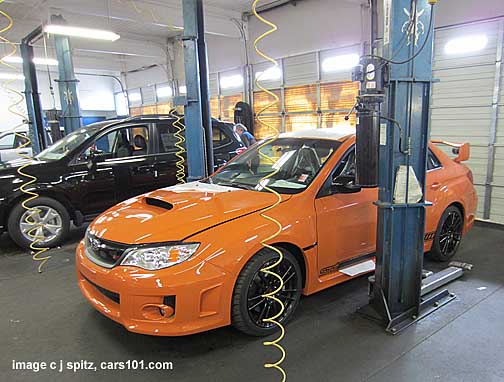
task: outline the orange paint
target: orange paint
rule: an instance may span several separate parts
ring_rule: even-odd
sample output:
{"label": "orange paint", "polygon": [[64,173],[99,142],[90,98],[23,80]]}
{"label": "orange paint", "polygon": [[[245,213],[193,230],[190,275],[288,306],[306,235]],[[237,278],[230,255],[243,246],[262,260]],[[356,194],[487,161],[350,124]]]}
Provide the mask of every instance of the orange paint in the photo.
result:
{"label": "orange paint", "polygon": [[[90,226],[90,231],[98,237],[110,241],[134,246],[151,243],[174,242],[201,243],[196,253],[185,262],[162,270],[150,271],[128,266],[102,267],[89,260],[85,253],[84,241],[78,246],[76,256],[78,284],[83,294],[98,311],[134,332],[155,335],[177,336],[200,332],[230,324],[230,309],[233,291],[237,277],[245,265],[262,247],[260,242],[274,232],[275,226],[259,216],[259,211],[275,201],[275,196],[268,193],[238,189],[219,189],[204,184],[190,185],[158,190],[119,204],[98,217]],[[273,244],[297,248],[303,257],[306,276],[303,293],[309,295],[353,278],[330,267],[343,261],[375,251],[377,210],[373,203],[378,197],[376,189],[369,189],[353,194],[337,194],[317,198],[318,193],[342,157],[356,143],[353,136],[338,138],[342,143],[307,189],[298,194],[283,195],[284,201],[269,213],[285,227]],[[467,167],[452,160],[431,143],[431,149],[443,166],[427,173],[427,200],[435,204],[427,209],[426,233],[436,231],[441,215],[450,204],[457,203],[464,209],[464,235],[474,223],[477,199]],[[162,316],[158,310],[163,307],[163,296],[175,296],[175,309]],[[149,205],[146,197],[159,199],[172,205],[171,210]],[[97,286],[120,296],[120,303],[115,302],[104,294]],[[427,241],[424,246],[427,252],[433,241]]]}

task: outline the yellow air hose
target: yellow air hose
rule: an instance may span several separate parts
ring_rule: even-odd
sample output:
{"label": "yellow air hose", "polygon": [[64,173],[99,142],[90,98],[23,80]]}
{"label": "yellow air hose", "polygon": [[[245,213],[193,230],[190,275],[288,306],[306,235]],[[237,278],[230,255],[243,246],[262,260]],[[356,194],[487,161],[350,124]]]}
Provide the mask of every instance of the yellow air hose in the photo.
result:
{"label": "yellow air hose", "polygon": [[185,159],[183,155],[186,151],[183,145],[185,142],[185,138],[182,133],[185,131],[186,127],[181,121],[183,116],[177,113],[176,114],[176,109],[170,110],[170,115],[178,119],[173,123],[173,125],[177,131],[174,135],[177,140],[175,144],[178,150],[176,154],[175,154],[178,159],[176,163],[177,170],[176,175],[177,180],[179,184],[187,183],[186,182]]}
{"label": "yellow air hose", "polygon": [[[276,201],[274,204],[264,209],[260,213],[261,216],[274,224],[277,228],[275,233],[261,241],[262,246],[278,254],[278,260],[274,263],[262,269],[260,271],[279,280],[279,286],[273,291],[265,294],[261,297],[272,300],[281,306],[279,312],[272,317],[263,319],[263,322],[273,324],[279,327],[281,333],[279,337],[272,341],[265,341],[263,346],[272,346],[276,348],[280,351],[281,355],[280,359],[273,363],[265,363],[263,367],[277,369],[282,375],[282,382],[286,381],[286,374],[284,370],[281,366],[285,359],[286,354],[285,350],[280,343],[285,335],[285,330],[282,324],[277,321],[282,315],[285,309],[283,302],[276,295],[283,289],[284,285],[282,277],[273,270],[283,262],[283,253],[277,248],[267,243],[272,242],[282,231],[282,226],[280,222],[266,213],[277,207],[282,201],[281,195],[273,189],[268,187],[269,180],[275,176],[280,170],[280,167],[268,175],[261,179],[260,183],[265,190],[275,195]],[[279,131],[275,127],[264,120],[261,115],[279,102],[279,97],[275,94],[261,85],[259,76],[255,82],[257,87],[273,98],[274,101],[262,108],[257,114],[257,118],[258,122],[274,132],[274,136],[259,146],[258,151],[260,157],[270,162],[274,165],[277,161],[260,151],[263,147],[272,143],[279,137]],[[263,23],[271,28],[259,36],[254,42],[254,48],[257,54],[277,67],[278,65],[277,61],[264,53],[258,48],[259,42],[263,39],[277,31],[277,26],[273,23],[260,16],[257,11],[257,5],[261,0],[254,0],[252,7],[253,14]]]}
{"label": "yellow air hose", "polygon": [[[41,273],[44,265],[51,257],[43,254],[50,248],[41,248],[36,245],[45,238],[37,234],[43,229],[43,223],[35,224],[34,220],[34,216],[40,213],[39,209],[33,207],[29,207],[28,204],[37,199],[40,195],[29,189],[34,183],[38,181],[36,177],[26,173],[25,170],[32,164],[28,162],[20,167],[17,171],[19,176],[30,181],[24,182],[20,189],[28,198],[22,202],[22,207],[31,213],[25,217],[25,222],[35,226],[27,233],[33,240],[30,245],[33,260],[40,263],[38,267],[38,272]],[[14,79],[3,82],[3,87],[8,93],[17,95],[17,99],[9,106],[8,111],[26,120],[26,116],[15,110],[15,108],[19,107],[24,100],[24,95],[10,86]],[[7,44],[11,49],[9,53],[3,57],[9,57],[15,55],[17,51],[16,45],[2,35],[12,28],[14,23],[12,18],[5,12],[0,9],[0,15],[7,19],[8,24],[4,28],[0,29],[0,40]],[[15,127],[13,131],[16,136],[25,140],[24,144],[18,147],[19,151],[32,145],[28,135],[27,138],[16,131],[24,124],[22,123]],[[4,66],[13,71],[17,71],[17,68],[7,63],[2,59],[0,63]],[[19,153],[18,155],[24,159],[28,160],[33,159],[28,155]],[[0,0],[0,4],[4,2],[4,0]]]}

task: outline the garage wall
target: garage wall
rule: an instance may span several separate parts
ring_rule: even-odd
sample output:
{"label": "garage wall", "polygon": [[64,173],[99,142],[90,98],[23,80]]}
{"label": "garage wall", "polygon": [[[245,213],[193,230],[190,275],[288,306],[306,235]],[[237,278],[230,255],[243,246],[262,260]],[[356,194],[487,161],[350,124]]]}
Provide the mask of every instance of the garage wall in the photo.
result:
{"label": "garage wall", "polygon": [[[504,31],[504,18],[489,21],[436,29],[435,39],[434,66],[434,77],[440,81],[433,86],[431,121],[431,134],[433,138],[459,142],[471,142],[471,159],[467,163],[473,172],[475,185],[479,196],[478,217],[489,219],[504,223],[504,145],[500,146],[504,140],[502,105],[503,105],[501,76],[502,50]],[[446,43],[455,38],[473,35],[485,35],[489,41],[483,50],[470,53],[448,54],[445,50]]]}
{"label": "garage wall", "polygon": [[[115,116],[114,88],[115,84],[113,79],[86,75],[75,75],[80,81],[78,86],[79,94],[79,98],[83,116],[102,116],[107,118]],[[22,120],[8,111],[9,106],[16,97],[9,94],[0,86],[0,115],[2,119],[2,125],[0,125],[0,132],[12,129],[15,126],[23,122]],[[37,74],[43,110],[51,109],[54,107],[53,99],[49,90],[49,79],[46,71],[38,71]],[[51,73],[55,95],[55,104],[57,109],[61,109],[58,87],[54,80],[58,77],[58,73]],[[11,84],[11,87],[21,92],[24,92],[24,81],[17,80]],[[26,105],[24,102],[18,107],[18,111],[26,115]]]}

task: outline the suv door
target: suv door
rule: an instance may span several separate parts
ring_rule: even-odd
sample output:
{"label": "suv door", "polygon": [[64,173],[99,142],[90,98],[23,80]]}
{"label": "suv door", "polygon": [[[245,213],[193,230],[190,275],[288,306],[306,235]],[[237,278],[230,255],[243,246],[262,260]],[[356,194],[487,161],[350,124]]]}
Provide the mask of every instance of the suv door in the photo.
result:
{"label": "suv door", "polygon": [[74,173],[79,180],[78,190],[80,203],[80,209],[84,215],[94,215],[104,211],[118,202],[154,189],[156,184],[152,152],[150,141],[149,125],[136,125],[116,126],[100,134],[83,150],[74,163]]}
{"label": "suv door", "polygon": [[343,261],[375,252],[377,208],[373,203],[378,199],[378,188],[364,189],[357,193],[335,193],[331,191],[331,184],[337,177],[345,177],[345,180],[355,179],[355,146],[346,152],[320,191],[315,203],[317,217],[318,253],[319,272],[321,276],[335,272]]}

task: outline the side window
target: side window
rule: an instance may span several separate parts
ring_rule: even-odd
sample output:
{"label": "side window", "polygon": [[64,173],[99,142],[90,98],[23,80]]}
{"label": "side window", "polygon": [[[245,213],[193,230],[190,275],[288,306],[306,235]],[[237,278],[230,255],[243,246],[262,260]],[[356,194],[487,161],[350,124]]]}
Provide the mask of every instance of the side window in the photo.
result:
{"label": "side window", "polygon": [[331,174],[327,179],[323,186],[318,193],[317,197],[323,197],[332,195],[333,193],[331,190],[333,183],[348,184],[355,184],[356,169],[355,152],[355,146],[351,150],[346,153],[336,166]]}
{"label": "side window", "polygon": [[15,135],[14,140],[14,148],[18,148],[22,146],[27,144],[29,141],[27,137],[23,134],[20,134],[24,136],[22,137],[19,135]]}
{"label": "side window", "polygon": [[221,128],[217,126],[213,126],[213,130],[212,128],[213,134],[213,146],[216,147],[220,147],[230,143],[232,141],[230,137],[224,133],[224,132]]}
{"label": "side window", "polygon": [[349,152],[345,154],[345,155],[338,165],[333,173],[333,180],[339,177],[351,178],[355,178],[356,172],[355,147]]}
{"label": "side window", "polygon": [[433,170],[442,167],[441,163],[431,150],[429,148],[428,154],[427,167],[427,171]]}
{"label": "side window", "polygon": [[5,135],[1,138],[0,139],[0,149],[10,149],[14,148],[14,139],[15,135],[13,133]]}
{"label": "side window", "polygon": [[[165,153],[174,152],[179,149],[175,146],[179,139],[175,135],[177,130],[172,123],[157,123],[157,130],[159,137],[159,153]],[[185,147],[185,143],[181,146]]]}
{"label": "side window", "polygon": [[81,156],[81,160],[86,160],[92,155],[102,161],[109,159],[123,158],[126,157],[148,155],[149,139],[148,128],[143,126],[136,126],[134,127],[130,127],[115,129],[97,139]]}

